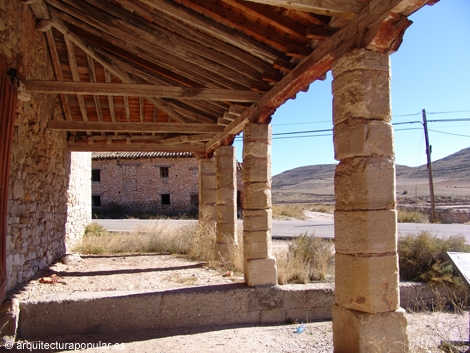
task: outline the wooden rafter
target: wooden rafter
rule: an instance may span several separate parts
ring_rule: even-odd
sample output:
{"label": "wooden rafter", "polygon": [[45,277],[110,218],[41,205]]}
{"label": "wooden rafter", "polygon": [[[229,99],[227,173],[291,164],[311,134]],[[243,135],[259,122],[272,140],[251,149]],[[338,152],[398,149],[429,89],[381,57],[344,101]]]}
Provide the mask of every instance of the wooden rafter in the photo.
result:
{"label": "wooden rafter", "polygon": [[27,90],[33,92],[90,95],[134,96],[141,96],[164,98],[171,98],[183,100],[198,100],[244,102],[257,102],[261,96],[259,93],[248,91],[224,90],[199,88],[191,88],[149,85],[141,84],[125,84],[86,82],[68,82],[46,81],[24,81]]}
{"label": "wooden rafter", "polygon": [[357,14],[358,14],[364,4],[356,0],[284,0],[244,0],[273,6],[278,6],[303,11],[332,16],[348,18],[352,18]]}
{"label": "wooden rafter", "polygon": [[89,122],[82,122],[76,121],[72,122],[66,121],[50,121],[48,125],[49,129],[54,130],[77,131],[113,132],[124,132],[139,133],[143,132],[152,133],[152,132],[159,133],[217,133],[222,131],[222,128],[214,124],[195,124],[189,123],[185,124],[175,123],[129,123]]}
{"label": "wooden rafter", "polygon": [[147,143],[149,144],[141,143],[118,143],[96,142],[89,143],[89,140],[77,140],[75,141],[69,141],[68,148],[70,151],[93,152],[134,152],[132,151],[141,152],[181,152],[204,153],[204,144],[174,144],[166,145],[168,144]]}
{"label": "wooden rafter", "polygon": [[426,4],[428,0],[393,0],[385,2],[381,0],[374,0],[365,5],[361,12],[344,27],[333,35],[330,39],[322,42],[315,51],[303,60],[255,104],[254,104],[226,127],[223,132],[218,134],[206,144],[206,151],[211,152],[225,140],[226,136],[240,133],[247,122],[269,122],[270,117],[279,106],[302,89],[329,71],[334,60],[359,47],[366,47],[373,41],[382,23],[388,19],[391,12],[407,16]]}

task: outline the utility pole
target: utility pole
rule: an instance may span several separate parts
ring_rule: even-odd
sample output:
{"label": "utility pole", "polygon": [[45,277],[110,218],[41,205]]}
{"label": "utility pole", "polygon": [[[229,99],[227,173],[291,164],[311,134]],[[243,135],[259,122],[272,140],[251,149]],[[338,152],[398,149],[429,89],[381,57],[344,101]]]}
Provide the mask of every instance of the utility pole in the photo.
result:
{"label": "utility pole", "polygon": [[436,217],[435,202],[434,194],[433,179],[431,161],[431,148],[429,144],[429,140],[427,124],[426,113],[425,109],[423,109],[422,112],[423,125],[424,129],[426,147],[427,161],[427,166],[429,182],[430,193],[431,203],[431,223],[434,223],[436,221]]}

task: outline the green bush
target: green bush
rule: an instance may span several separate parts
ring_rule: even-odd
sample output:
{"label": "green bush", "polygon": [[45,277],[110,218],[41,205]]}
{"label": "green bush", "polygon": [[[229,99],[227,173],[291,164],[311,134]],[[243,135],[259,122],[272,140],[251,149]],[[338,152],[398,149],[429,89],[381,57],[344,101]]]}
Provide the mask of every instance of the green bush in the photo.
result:
{"label": "green bush", "polygon": [[398,239],[398,248],[400,271],[400,279],[403,281],[416,281],[434,284],[443,283],[452,285],[458,283],[460,280],[454,271],[450,262],[447,257],[446,252],[454,251],[459,252],[470,252],[470,245],[466,244],[464,236],[452,236],[446,239],[442,239],[428,232],[422,231],[417,234],[409,234]]}

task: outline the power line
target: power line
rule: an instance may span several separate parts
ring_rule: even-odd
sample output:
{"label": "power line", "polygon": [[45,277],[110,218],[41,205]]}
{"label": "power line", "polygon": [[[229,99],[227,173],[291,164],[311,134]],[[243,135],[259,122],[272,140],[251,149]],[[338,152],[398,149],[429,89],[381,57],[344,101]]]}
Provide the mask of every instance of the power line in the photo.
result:
{"label": "power line", "polygon": [[444,132],[430,129],[427,130],[438,133],[450,135],[464,137],[469,137],[470,139],[470,135],[457,134],[453,133]]}

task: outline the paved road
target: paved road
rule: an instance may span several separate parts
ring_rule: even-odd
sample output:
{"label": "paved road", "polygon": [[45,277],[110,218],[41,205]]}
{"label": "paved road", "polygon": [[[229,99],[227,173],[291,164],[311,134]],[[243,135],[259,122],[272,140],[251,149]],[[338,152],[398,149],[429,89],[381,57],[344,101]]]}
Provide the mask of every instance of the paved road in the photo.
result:
{"label": "paved road", "polygon": [[[329,238],[334,238],[334,227],[333,222],[291,221],[275,221],[273,223],[273,231],[272,229],[273,238],[280,238],[296,236],[306,232],[310,234],[315,232],[315,236]],[[438,236],[447,237],[451,235],[461,235],[465,237],[468,243],[470,243],[470,225],[454,224],[428,224],[406,223],[398,223],[398,230],[399,234],[415,233],[424,230],[428,231]],[[133,219],[115,220],[106,220],[100,219],[93,221],[112,231],[128,231],[147,226],[153,222],[198,222],[193,220],[137,220]]]}

